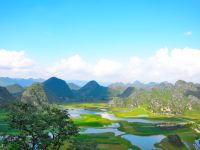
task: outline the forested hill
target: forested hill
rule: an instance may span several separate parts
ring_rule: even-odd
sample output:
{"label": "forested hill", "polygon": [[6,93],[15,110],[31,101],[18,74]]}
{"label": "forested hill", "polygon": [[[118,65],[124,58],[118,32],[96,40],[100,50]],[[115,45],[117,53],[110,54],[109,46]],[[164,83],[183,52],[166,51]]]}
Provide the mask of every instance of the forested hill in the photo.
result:
{"label": "forested hill", "polygon": [[[38,99],[42,98],[42,101],[53,103],[61,103],[80,102],[109,101],[109,105],[112,107],[121,107],[130,108],[139,107],[143,107],[147,109],[152,112],[159,113],[176,114],[180,114],[189,111],[200,110],[200,85],[191,82],[187,82],[180,80],[173,84],[167,82],[159,83],[143,84],[139,82],[134,82],[134,84],[124,84],[120,83],[111,85],[107,87],[102,86],[95,81],[91,81],[82,87],[75,86],[75,89],[71,89],[75,84],[70,84],[70,87],[64,80],[54,77],[48,79],[42,83],[37,83],[30,86],[25,89],[19,85],[15,84],[7,87],[7,89],[4,87],[0,87],[0,105],[4,105],[4,104],[13,100],[14,99],[11,93],[15,96],[17,96],[12,93],[18,92],[21,94],[15,99],[20,99],[23,101],[33,101],[30,103],[34,103],[38,105],[43,102],[38,101]],[[137,87],[132,86],[135,84]],[[143,86],[147,84],[147,87]],[[40,97],[36,97],[36,95]],[[129,85],[129,87],[126,86]]]}
{"label": "forested hill", "polygon": [[[169,83],[163,83],[156,85],[150,89],[147,90],[143,89],[138,89],[130,90],[130,88],[126,90],[125,90],[128,94],[127,95],[127,97],[124,92],[123,94],[117,97],[111,98],[113,99],[109,102],[110,106],[117,107],[136,107],[140,106],[144,107],[153,112],[158,113],[179,114],[192,110],[200,110],[200,85],[189,82],[184,82],[186,81],[178,80],[174,85]],[[130,92],[128,93],[127,90]]]}
{"label": "forested hill", "polygon": [[4,87],[0,87],[0,107],[1,107],[13,101],[14,100],[16,99],[8,92],[8,90]]}

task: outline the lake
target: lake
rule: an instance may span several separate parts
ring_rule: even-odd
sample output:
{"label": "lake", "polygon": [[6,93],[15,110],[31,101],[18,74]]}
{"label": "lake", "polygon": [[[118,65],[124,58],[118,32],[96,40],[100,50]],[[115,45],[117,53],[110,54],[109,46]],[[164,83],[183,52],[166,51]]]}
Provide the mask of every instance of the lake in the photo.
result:
{"label": "lake", "polygon": [[[137,146],[141,148],[142,149],[148,150],[155,149],[154,144],[158,143],[166,136],[162,135],[145,136],[141,136],[130,134],[126,134],[126,133],[119,130],[117,129],[121,126],[120,125],[119,123],[112,123],[112,124],[107,126],[101,127],[92,127],[84,128],[81,132],[80,130],[80,134],[86,134],[99,133],[103,133],[110,132],[115,134],[115,136],[120,136],[125,139],[131,142],[132,144]],[[115,116],[116,115],[104,111],[104,112],[92,110],[85,109],[79,108],[69,108],[68,111],[71,117],[73,118],[82,117],[79,115],[84,114],[97,114],[101,115],[102,118],[105,118],[110,120],[119,121],[135,122],[146,123],[158,123],[158,121],[153,121],[144,119],[136,118],[119,118]]]}

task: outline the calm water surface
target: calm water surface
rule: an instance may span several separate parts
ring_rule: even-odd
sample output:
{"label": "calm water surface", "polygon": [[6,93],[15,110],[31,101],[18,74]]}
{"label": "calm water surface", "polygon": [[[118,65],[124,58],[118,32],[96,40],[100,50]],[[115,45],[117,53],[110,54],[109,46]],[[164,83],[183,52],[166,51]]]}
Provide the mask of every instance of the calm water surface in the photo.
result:
{"label": "calm water surface", "polygon": [[[82,131],[79,133],[84,134],[99,133],[103,133],[110,132],[115,134],[115,136],[120,136],[125,139],[131,142],[132,144],[137,146],[141,148],[141,149],[148,150],[156,149],[154,146],[155,143],[158,143],[166,136],[162,135],[144,136],[139,136],[130,134],[126,134],[126,133],[119,130],[117,129],[121,126],[120,125],[119,123],[112,123],[111,125],[105,126],[101,128],[86,128]],[[158,123],[158,121],[153,121],[144,119],[132,118],[119,118],[115,116],[116,115],[103,111],[105,112],[99,112],[94,110],[90,110],[79,108],[69,108],[68,111],[72,118],[80,117],[81,114],[98,114],[102,116],[102,118],[104,118],[117,121],[139,122],[142,123]]]}
{"label": "calm water surface", "polygon": [[121,137],[129,141],[134,145],[138,146],[139,147],[143,150],[150,150],[159,149],[155,147],[154,144],[158,143],[163,139],[166,137],[164,135],[160,135],[146,136],[140,136],[128,134],[124,135],[121,136]]}

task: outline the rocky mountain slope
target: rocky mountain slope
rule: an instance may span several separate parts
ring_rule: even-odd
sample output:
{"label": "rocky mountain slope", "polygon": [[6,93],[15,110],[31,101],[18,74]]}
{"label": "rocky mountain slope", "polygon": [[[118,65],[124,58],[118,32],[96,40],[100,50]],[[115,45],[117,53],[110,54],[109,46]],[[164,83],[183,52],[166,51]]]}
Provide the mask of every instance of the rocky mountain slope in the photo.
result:
{"label": "rocky mountain slope", "polygon": [[36,106],[40,106],[45,104],[48,103],[48,99],[42,85],[40,83],[37,83],[33,84],[24,91],[21,98],[21,101],[26,103],[30,103]]}
{"label": "rocky mountain slope", "polygon": [[132,93],[126,96],[121,97],[119,96],[114,98],[109,102],[110,106],[119,107],[135,107],[142,106],[153,112],[160,113],[176,114],[180,114],[190,110],[196,110],[200,109],[200,98],[199,100],[200,85],[189,82],[187,82],[179,80],[175,84],[163,83],[156,85],[151,89],[145,90],[147,89],[137,89],[132,91]]}

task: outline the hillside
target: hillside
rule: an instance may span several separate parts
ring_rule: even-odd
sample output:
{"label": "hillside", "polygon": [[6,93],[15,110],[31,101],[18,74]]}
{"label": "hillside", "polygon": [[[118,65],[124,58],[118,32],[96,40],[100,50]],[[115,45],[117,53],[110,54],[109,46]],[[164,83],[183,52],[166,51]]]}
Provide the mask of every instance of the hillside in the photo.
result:
{"label": "hillside", "polygon": [[101,86],[95,81],[91,81],[89,82],[84,86],[77,91],[77,99],[80,100],[84,101],[99,100],[108,100],[109,98],[109,89],[107,87]]}
{"label": "hillside", "polygon": [[134,91],[136,89],[133,87],[128,87],[123,93],[118,96],[121,98],[129,97]]}
{"label": "hillside", "polygon": [[108,86],[108,87],[110,90],[111,95],[113,96],[117,96],[121,94],[122,94],[122,92],[129,86],[121,82],[115,82],[117,83],[113,83]]}
{"label": "hillside", "polygon": [[21,86],[17,84],[14,84],[6,86],[6,88],[9,92],[10,93],[14,95],[21,93],[24,91],[24,88]]}
{"label": "hillside", "polygon": [[14,100],[14,96],[13,98],[12,96],[5,87],[0,87],[0,107],[5,105]]}
{"label": "hillside", "polygon": [[23,87],[25,87],[29,86],[34,83],[38,82],[42,82],[45,80],[41,79],[37,79],[29,78],[28,79],[22,78],[14,78],[4,77],[0,77],[0,86],[4,86],[4,87],[9,85],[18,84]]}
{"label": "hillside", "polygon": [[200,109],[200,105],[199,92],[200,87],[198,84],[188,83],[184,81],[177,81],[174,85],[167,83],[162,83],[153,87],[151,90],[138,89],[134,90],[131,94],[127,95],[127,97],[117,97],[113,98],[110,102],[110,106],[119,107],[135,107],[142,106],[153,112],[159,113],[178,114],[184,113],[184,112],[192,110],[198,110]]}
{"label": "hillside", "polygon": [[48,103],[48,99],[44,90],[41,84],[37,83],[36,83],[34,84],[33,84],[24,91],[21,98],[21,101],[26,103],[30,103],[36,106],[40,106],[44,104]]}
{"label": "hillside", "polygon": [[44,82],[43,81],[43,86],[48,98],[50,102],[67,102],[68,100],[73,98],[73,94],[71,90],[65,81],[57,78],[56,77],[52,77],[50,78]]}
{"label": "hillside", "polygon": [[74,83],[67,83],[70,89],[73,90],[79,90],[80,88],[81,87]]}

